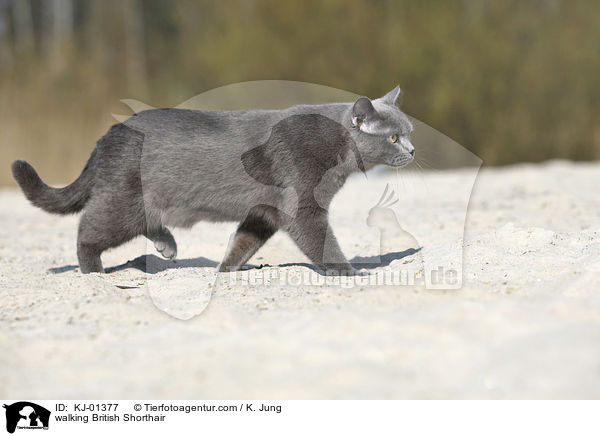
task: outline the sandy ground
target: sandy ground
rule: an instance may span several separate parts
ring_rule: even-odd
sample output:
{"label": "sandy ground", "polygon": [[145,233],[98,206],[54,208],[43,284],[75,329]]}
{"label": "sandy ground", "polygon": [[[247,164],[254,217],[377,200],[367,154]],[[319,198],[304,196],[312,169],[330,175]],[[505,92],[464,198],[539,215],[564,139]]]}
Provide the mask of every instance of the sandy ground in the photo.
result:
{"label": "sandy ground", "polygon": [[[58,398],[313,398],[325,399],[372,398],[600,398],[600,196],[600,164],[553,163],[481,170],[471,197],[464,238],[463,287],[459,290],[430,290],[415,286],[336,286],[235,284],[219,282],[207,292],[201,292],[225,250],[234,224],[198,224],[191,230],[175,231],[181,261],[173,263],[158,259],[152,247],[141,238],[104,255],[104,266],[115,268],[108,274],[82,276],[76,269],[75,244],[77,217],[54,217],[30,206],[16,189],[0,190],[0,397],[17,399]],[[370,207],[376,203],[382,187],[389,183],[404,200],[408,187],[392,173],[353,178],[337,196],[332,208],[332,223],[348,258],[376,256],[377,229],[364,225]],[[400,221],[411,221],[415,233],[437,230],[443,245],[458,247],[463,241],[445,227],[461,224],[453,210],[460,202],[458,186],[471,183],[466,171],[421,174],[418,182],[430,187],[428,202],[400,203],[396,210]],[[315,274],[297,262],[306,261],[285,235],[278,234],[251,261],[276,266],[255,270]],[[180,290],[197,286],[199,299],[214,293],[205,311],[187,321],[176,319],[156,307],[150,295],[161,304],[175,300],[170,310],[174,315],[191,316],[202,302]],[[417,265],[419,253],[407,254],[391,264]],[[145,258],[151,272],[139,270]]]}

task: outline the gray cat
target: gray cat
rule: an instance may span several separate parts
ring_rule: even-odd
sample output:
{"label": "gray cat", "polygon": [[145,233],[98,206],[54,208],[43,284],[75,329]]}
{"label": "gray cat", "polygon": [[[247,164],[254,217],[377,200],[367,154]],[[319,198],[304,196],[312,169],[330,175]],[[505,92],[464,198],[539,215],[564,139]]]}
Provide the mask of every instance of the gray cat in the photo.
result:
{"label": "gray cat", "polygon": [[177,250],[175,240],[167,227],[189,227],[200,220],[241,222],[219,267],[220,271],[237,271],[279,229],[286,231],[317,268],[328,273],[355,273],[354,269],[345,258],[329,226],[328,213],[329,204],[350,173],[367,170],[379,164],[401,167],[413,161],[415,149],[410,142],[411,123],[399,108],[401,89],[397,87],[383,97],[372,101],[366,97],[359,97],[355,102],[293,107],[283,110],[211,111],[156,109],[139,112],[124,122],[113,126],[98,142],[80,176],[70,185],[59,189],[50,187],[43,182],[31,165],[24,161],[15,161],[12,165],[13,175],[28,199],[35,205],[50,213],[67,214],[83,211],[78,230],[77,253],[82,273],[103,272],[101,253],[107,249],[118,246],[139,235],[148,237],[165,258],[175,258]]}

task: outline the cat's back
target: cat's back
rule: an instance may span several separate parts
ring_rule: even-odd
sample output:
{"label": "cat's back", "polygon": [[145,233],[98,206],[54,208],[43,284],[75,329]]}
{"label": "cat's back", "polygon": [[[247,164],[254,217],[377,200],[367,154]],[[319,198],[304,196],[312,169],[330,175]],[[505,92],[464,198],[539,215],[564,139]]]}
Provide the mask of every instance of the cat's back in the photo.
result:
{"label": "cat's back", "polygon": [[133,115],[123,123],[127,126],[142,133],[146,136],[155,137],[167,137],[171,136],[176,137],[183,135],[209,134],[222,132],[230,128],[233,120],[230,113],[222,111],[209,111],[171,108],[161,108],[142,111]]}

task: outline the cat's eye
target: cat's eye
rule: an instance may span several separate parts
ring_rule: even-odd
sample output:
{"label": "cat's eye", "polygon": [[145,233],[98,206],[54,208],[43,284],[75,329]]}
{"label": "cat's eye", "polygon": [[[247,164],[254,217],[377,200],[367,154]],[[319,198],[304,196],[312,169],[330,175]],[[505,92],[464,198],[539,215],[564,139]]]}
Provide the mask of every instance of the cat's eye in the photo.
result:
{"label": "cat's eye", "polygon": [[397,142],[399,137],[398,136],[397,134],[392,134],[394,135],[389,136],[388,139],[391,143],[395,143]]}

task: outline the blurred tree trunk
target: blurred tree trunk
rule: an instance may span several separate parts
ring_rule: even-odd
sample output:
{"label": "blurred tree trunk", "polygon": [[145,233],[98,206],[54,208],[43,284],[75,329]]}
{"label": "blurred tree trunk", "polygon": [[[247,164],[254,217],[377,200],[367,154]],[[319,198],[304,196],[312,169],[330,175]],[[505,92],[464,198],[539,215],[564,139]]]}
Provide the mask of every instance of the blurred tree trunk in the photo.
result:
{"label": "blurred tree trunk", "polygon": [[34,45],[34,41],[33,24],[31,3],[30,0],[20,0],[12,2],[12,15],[14,31],[14,41],[16,50],[20,52],[31,50]]}
{"label": "blurred tree trunk", "polygon": [[121,2],[124,13],[126,68],[128,90],[131,92],[145,94],[147,87],[146,64],[144,37],[144,27],[143,12],[139,0],[125,0]]}
{"label": "blurred tree trunk", "polygon": [[64,39],[70,37],[73,31],[73,0],[52,0],[53,10],[53,31],[56,39]]}
{"label": "blurred tree trunk", "polygon": [[73,31],[73,0],[46,0],[43,4],[44,11],[43,12],[43,46],[50,61],[51,68],[55,71],[59,71],[66,67],[67,61],[67,47],[70,42]]}
{"label": "blurred tree trunk", "polygon": [[12,53],[11,48],[9,45],[9,19],[10,21],[9,12],[9,0],[0,0],[0,74],[10,68],[12,64]]}
{"label": "blurred tree trunk", "polygon": [[109,73],[111,60],[110,51],[111,45],[108,40],[108,35],[109,31],[105,28],[105,22],[110,21],[105,19],[105,14],[113,8],[105,6],[107,2],[94,1],[85,3],[86,11],[86,24],[84,27],[84,46],[90,53],[95,63],[100,70],[101,75],[105,75]]}

